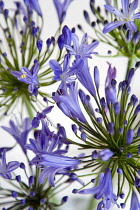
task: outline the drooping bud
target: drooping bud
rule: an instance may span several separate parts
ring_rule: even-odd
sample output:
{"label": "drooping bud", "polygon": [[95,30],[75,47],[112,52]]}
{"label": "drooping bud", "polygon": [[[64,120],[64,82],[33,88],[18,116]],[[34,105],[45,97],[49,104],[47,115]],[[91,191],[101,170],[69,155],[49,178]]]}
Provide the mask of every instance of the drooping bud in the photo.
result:
{"label": "drooping bud", "polygon": [[133,34],[131,30],[128,30],[126,34],[126,42],[130,42],[132,40]]}
{"label": "drooping bud", "polygon": [[59,36],[58,39],[58,45],[60,50],[62,50],[64,46],[64,35],[63,34]]}
{"label": "drooping bud", "polygon": [[29,178],[29,186],[31,187],[34,183],[34,178],[35,177],[31,176]]}
{"label": "drooping bud", "polygon": [[74,124],[72,124],[72,130],[76,135],[77,133],[77,126]]}
{"label": "drooping bud", "polygon": [[87,23],[90,24],[90,20],[88,12],[85,10],[84,9],[83,15],[84,13],[84,17]]}
{"label": "drooping bud", "polygon": [[100,79],[99,70],[97,66],[95,66],[94,69],[94,80],[96,88],[99,89]]}
{"label": "drooping bud", "polygon": [[112,136],[114,133],[114,123],[113,122],[109,122],[108,125],[108,131]]}
{"label": "drooping bud", "polygon": [[39,51],[40,52],[41,52],[43,44],[43,41],[41,40],[37,40],[36,44]]}
{"label": "drooping bud", "polygon": [[131,68],[128,73],[127,78],[127,85],[129,86],[131,82],[135,72],[134,68]]}
{"label": "drooping bud", "polygon": [[120,112],[121,106],[120,108],[120,103],[118,102],[114,104],[114,110],[116,115],[118,115]]}
{"label": "drooping bud", "polygon": [[92,157],[93,159],[97,159],[99,156],[99,152],[98,154],[97,150],[94,150],[92,153]]}
{"label": "drooping bud", "polygon": [[134,137],[134,130],[132,129],[130,129],[127,131],[126,138],[127,145],[130,145],[131,144]]}
{"label": "drooping bud", "polygon": [[7,9],[4,10],[4,15],[7,20],[9,14],[9,10]]}
{"label": "drooping bud", "polygon": [[101,151],[100,150],[99,157],[104,161],[106,161],[112,157],[114,153],[110,150],[109,149],[105,149]]}

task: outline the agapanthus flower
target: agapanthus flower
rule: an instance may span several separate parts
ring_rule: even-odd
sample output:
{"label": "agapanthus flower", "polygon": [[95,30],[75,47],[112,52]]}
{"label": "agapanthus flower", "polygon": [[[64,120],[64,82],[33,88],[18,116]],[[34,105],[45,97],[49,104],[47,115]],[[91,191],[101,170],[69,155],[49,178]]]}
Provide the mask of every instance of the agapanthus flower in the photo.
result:
{"label": "agapanthus flower", "polygon": [[[55,93],[53,93],[53,98],[56,102],[59,107],[68,117],[73,117],[71,118],[77,119],[83,122],[86,122],[86,120],[80,108],[80,106],[78,100],[78,96],[77,87],[78,89],[77,83],[73,82],[67,85],[67,90],[59,90]],[[61,93],[62,91],[62,95]]]}
{"label": "agapanthus flower", "polygon": [[72,32],[72,36],[73,46],[67,45],[66,44],[64,45],[69,52],[73,55],[75,55],[76,58],[92,58],[91,55],[92,54],[99,54],[95,52],[92,51],[98,46],[99,42],[97,41],[95,41],[90,44],[88,44],[88,35],[86,34],[84,34],[80,43],[79,44],[79,39],[77,35],[73,33]]}
{"label": "agapanthus flower", "polygon": [[96,94],[96,93],[93,81],[91,76],[90,71],[88,64],[87,59],[84,60],[84,65],[81,71],[77,72],[77,77],[81,84],[89,91],[92,96],[95,96]]}
{"label": "agapanthus flower", "polygon": [[73,62],[73,64],[71,68],[70,65],[70,56],[71,55],[67,54],[64,59],[63,68],[63,70],[60,64],[55,60],[51,60],[50,59],[49,64],[51,68],[54,72],[55,76],[53,78],[54,80],[59,81],[59,80],[65,83],[66,82],[70,82],[74,80],[76,78],[74,77],[70,77],[76,75],[77,75],[78,72],[81,71],[84,65],[84,63],[83,59],[78,59],[77,61]]}
{"label": "agapanthus flower", "polygon": [[[101,173],[100,175],[99,182],[98,186],[92,188],[86,189],[84,189],[78,192],[78,193],[83,194],[93,194],[96,199],[100,199],[103,198],[103,202],[102,200],[98,205],[98,206],[102,206],[102,208],[106,209],[110,209],[112,205],[112,204],[116,204],[117,196],[113,193],[112,178],[111,172],[109,168],[107,169],[106,169],[105,173]],[[98,210],[98,207],[97,208]]]}
{"label": "agapanthus flower", "polygon": [[37,76],[39,69],[40,64],[37,62],[36,62],[31,69],[32,70],[27,69],[26,67],[22,67],[20,71],[13,71],[11,72],[13,76],[17,77],[17,79],[27,84],[31,85],[40,86],[40,84],[38,80]]}
{"label": "agapanthus flower", "polygon": [[73,0],[62,0],[64,1],[58,0],[53,0],[57,13],[60,24],[63,22],[66,15],[67,8],[68,8],[70,4]]}
{"label": "agapanthus flower", "polygon": [[39,16],[40,15],[42,18],[42,12],[40,6],[38,2],[38,0],[24,0],[25,5],[26,5],[29,10],[33,10],[37,12]]}
{"label": "agapanthus flower", "polygon": [[2,160],[0,164],[0,176],[4,177],[6,179],[11,179],[12,177],[11,172],[15,170],[19,167],[20,163],[17,161],[11,161],[7,163],[9,164],[6,164],[6,150],[3,151]]}
{"label": "agapanthus flower", "polygon": [[49,153],[46,152],[46,153],[35,157],[35,158],[32,159],[31,164],[42,168],[43,169],[40,175],[40,184],[42,184],[47,177],[51,186],[55,187],[55,183],[54,182],[56,173],[63,174],[67,173],[68,171],[69,170],[76,166],[80,163],[80,160],[75,159],[73,158],[67,157],[60,155]]}
{"label": "agapanthus flower", "polygon": [[46,118],[46,114],[50,113],[54,106],[50,106],[46,107],[42,112],[37,112],[36,117],[35,116],[32,121],[32,125],[35,129],[36,128],[39,126],[41,120],[45,118]]}
{"label": "agapanthus flower", "polygon": [[140,12],[139,12],[135,14],[134,13],[134,12],[138,6],[138,0],[134,0],[129,6],[129,2],[131,1],[127,0],[123,0],[121,2],[122,4],[122,8],[123,12],[120,12],[119,10],[112,6],[108,5],[104,5],[106,10],[114,14],[123,20],[121,21],[112,22],[110,23],[105,25],[104,30],[103,28],[103,33],[107,33],[111,31],[115,28],[121,25],[127,24],[125,25],[132,31],[137,31],[137,27],[135,23],[134,22],[135,19],[140,19]]}
{"label": "agapanthus flower", "polygon": [[31,125],[30,120],[29,118],[25,118],[23,121],[19,122],[19,121],[16,117],[14,122],[14,120],[10,120],[9,125],[11,127],[1,126],[1,127],[10,134],[14,137],[17,142],[21,147],[24,153],[26,153],[26,151],[25,147],[24,147],[27,141],[28,135],[32,128]]}

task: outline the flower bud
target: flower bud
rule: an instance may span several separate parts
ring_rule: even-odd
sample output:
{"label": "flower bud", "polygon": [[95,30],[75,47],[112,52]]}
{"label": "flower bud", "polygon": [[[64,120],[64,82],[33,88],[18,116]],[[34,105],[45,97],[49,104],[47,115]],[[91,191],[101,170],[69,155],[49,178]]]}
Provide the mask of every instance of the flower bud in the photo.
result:
{"label": "flower bud", "polygon": [[131,144],[134,137],[134,130],[132,129],[130,129],[127,131],[126,138],[127,145],[130,145]]}

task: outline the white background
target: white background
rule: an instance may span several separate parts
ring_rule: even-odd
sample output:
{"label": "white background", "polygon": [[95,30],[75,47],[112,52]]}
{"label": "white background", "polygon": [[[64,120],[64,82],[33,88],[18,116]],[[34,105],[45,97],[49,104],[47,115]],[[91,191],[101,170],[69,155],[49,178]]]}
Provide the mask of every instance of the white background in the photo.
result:
{"label": "white background", "polygon": [[[88,34],[92,37],[94,35],[93,31],[85,22],[83,15],[83,9],[90,11],[89,4],[89,0],[74,0],[71,4],[68,10],[66,20],[65,18],[64,24],[67,24],[70,28],[75,26],[80,23]],[[106,75],[108,65],[107,62],[109,62],[117,68],[117,78],[120,82],[124,77],[126,68],[127,59],[123,57],[111,58],[100,58],[94,55],[90,67],[93,73],[93,69],[96,64],[99,68],[101,76],[101,88],[103,93],[104,87],[104,82]],[[45,23],[42,38],[45,41],[48,37],[53,36],[58,26],[58,22],[56,12],[52,0],[39,0],[40,4],[43,14]],[[53,121],[55,123],[59,123],[59,122],[67,128],[67,136],[74,139],[74,135],[71,132],[71,126],[72,122],[60,112],[56,106],[53,111],[49,116]],[[74,183],[73,187],[64,192],[62,192],[62,196],[59,197],[61,198],[64,195],[70,194],[69,203],[64,206],[64,209],[71,210],[71,209],[76,210],[86,210],[86,208],[78,206],[75,200],[74,199],[75,197],[85,199],[90,197],[83,195],[75,195],[71,194],[71,190],[76,187],[78,188],[81,186],[75,183]],[[6,146],[13,145],[15,142],[13,138],[8,134],[0,128],[1,136],[0,146]],[[8,152],[7,157],[9,161],[14,160],[23,161],[23,157],[22,157],[20,148],[17,145],[13,156],[13,151]],[[133,81],[134,90],[135,94],[140,95],[139,90],[139,82],[140,70],[137,70],[137,75]],[[100,43],[100,44],[96,51],[101,55],[107,55],[107,51],[112,49],[104,44]],[[13,1],[9,0],[3,0],[8,9],[13,8]],[[0,122],[1,125],[8,125],[8,121],[13,116],[9,116]],[[103,8],[104,0],[99,0],[95,2]],[[70,156],[76,155],[76,150],[72,148]],[[58,84],[53,85],[53,91],[56,90]],[[77,30],[78,35],[79,33],[79,37],[82,37],[82,34]],[[50,93],[52,90],[52,85],[49,89]],[[91,13],[91,19],[95,20]],[[112,207],[113,210],[117,209],[116,207]],[[45,91],[48,92],[48,86]],[[20,111],[17,106],[16,113],[18,109],[20,113]],[[115,51],[112,52],[115,53]]]}

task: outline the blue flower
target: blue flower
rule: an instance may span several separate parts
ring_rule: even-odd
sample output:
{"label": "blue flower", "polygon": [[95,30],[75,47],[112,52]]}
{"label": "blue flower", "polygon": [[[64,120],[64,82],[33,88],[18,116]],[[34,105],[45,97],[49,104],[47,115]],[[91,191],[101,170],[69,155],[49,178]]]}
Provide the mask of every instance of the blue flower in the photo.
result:
{"label": "blue flower", "polygon": [[68,7],[73,0],[63,0],[63,2],[60,0],[53,0],[57,13],[59,20],[60,24],[61,23],[63,22],[66,15],[66,11]]}
{"label": "blue flower", "polygon": [[39,16],[40,15],[42,18],[42,12],[38,2],[38,0],[24,0],[24,2],[27,7],[27,8],[31,10],[31,9],[37,12]]}
{"label": "blue flower", "polygon": [[134,12],[138,6],[138,0],[134,0],[129,6],[129,0],[123,0],[121,1],[122,5],[122,8],[123,12],[121,12],[117,9],[112,6],[108,5],[104,5],[106,10],[114,14],[123,20],[121,21],[112,22],[106,25],[105,26],[103,30],[103,33],[107,33],[119,26],[122,25],[126,24],[127,27],[132,31],[137,31],[137,27],[135,23],[134,24],[134,19],[140,19],[140,12],[139,12],[135,14],[134,13]]}
{"label": "blue flower", "polygon": [[77,72],[77,77],[81,84],[89,91],[92,96],[95,96],[96,94],[95,88],[94,85],[89,69],[87,60],[85,57],[84,62],[84,66],[81,71]]}
{"label": "blue flower", "polygon": [[19,123],[17,119],[15,117],[15,122],[12,120],[11,119],[9,123],[10,127],[2,126],[0,126],[14,137],[21,147],[24,153],[26,154],[25,143],[26,145],[28,135],[32,128],[31,126],[30,119],[28,118],[26,118],[22,121],[24,122]]}
{"label": "blue flower", "polygon": [[17,161],[12,161],[8,163],[8,166],[6,163],[6,150],[4,150],[3,153],[2,158],[2,162],[0,164],[0,176],[1,176],[7,179],[11,179],[12,177],[11,172],[18,168],[20,165],[21,164]]}
{"label": "blue flower", "polygon": [[59,63],[55,60],[51,60],[50,59],[49,64],[51,68],[54,72],[55,76],[52,78],[57,81],[59,81],[60,80],[65,83],[65,82],[69,82],[74,81],[72,80],[76,78],[74,77],[70,77],[74,75],[75,75],[83,68],[84,64],[84,63],[83,59],[78,59],[78,60],[74,62],[72,67],[70,67],[70,56],[71,55],[67,54],[64,59],[63,68],[63,70]]}
{"label": "blue flower", "polygon": [[64,174],[62,173],[66,172],[74,167],[76,167],[80,162],[81,161],[73,158],[67,157],[61,155],[49,153],[45,153],[47,154],[43,154],[32,159],[31,163],[32,165],[36,165],[42,168],[43,168],[43,170],[40,175],[40,183],[41,185],[48,176],[48,180],[50,184],[50,185],[54,187],[56,185],[54,184],[55,174],[58,172]]}
{"label": "blue flower", "polygon": [[92,58],[91,55],[92,54],[98,54],[94,52],[92,51],[97,47],[99,43],[98,41],[94,41],[93,43],[89,44],[88,43],[88,38],[87,34],[84,34],[80,43],[79,44],[79,39],[77,35],[73,33],[72,34],[73,47],[72,47],[68,45],[63,45],[65,46],[67,50],[69,50],[71,54],[76,56],[76,58]]}
{"label": "blue flower", "polygon": [[117,196],[113,193],[112,180],[111,172],[109,168],[107,168],[105,172],[100,174],[99,185],[95,187],[87,189],[84,189],[78,192],[78,193],[83,194],[94,194],[94,196],[96,199],[100,199],[103,198],[104,200],[99,203],[97,209],[102,209],[100,208],[98,208],[102,206],[102,208],[106,209],[107,209],[107,210],[111,208],[112,203],[115,203],[116,205]]}
{"label": "blue flower", "polygon": [[86,122],[86,120],[80,108],[78,100],[78,88],[77,83],[73,82],[69,84],[68,83],[65,91],[65,89],[61,89],[57,91],[59,92],[53,93],[53,98],[57,103],[58,106],[65,115],[72,118],[77,119],[84,123]]}
{"label": "blue flower", "polygon": [[38,86],[40,85],[37,77],[38,72],[40,64],[38,62],[34,64],[31,70],[27,69],[26,67],[22,67],[20,71],[13,71],[11,72],[13,76],[17,77],[18,79],[19,80],[27,84],[32,85]]}
{"label": "blue flower", "polygon": [[131,203],[130,210],[140,210],[140,203],[137,196],[135,192],[134,191],[132,192]]}

